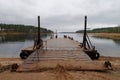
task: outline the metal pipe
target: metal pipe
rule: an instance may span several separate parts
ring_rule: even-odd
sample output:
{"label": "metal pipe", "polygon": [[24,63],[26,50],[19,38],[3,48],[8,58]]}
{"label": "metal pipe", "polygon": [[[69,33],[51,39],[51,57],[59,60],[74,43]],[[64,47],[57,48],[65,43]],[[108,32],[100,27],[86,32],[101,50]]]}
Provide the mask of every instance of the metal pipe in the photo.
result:
{"label": "metal pipe", "polygon": [[40,16],[38,16],[38,37],[37,46],[40,42],[41,37],[40,30]]}
{"label": "metal pipe", "polygon": [[87,16],[85,16],[85,20],[84,27],[84,32],[83,41],[83,45],[84,49],[86,49],[86,45],[87,39],[86,40],[87,30],[86,32],[87,26]]}

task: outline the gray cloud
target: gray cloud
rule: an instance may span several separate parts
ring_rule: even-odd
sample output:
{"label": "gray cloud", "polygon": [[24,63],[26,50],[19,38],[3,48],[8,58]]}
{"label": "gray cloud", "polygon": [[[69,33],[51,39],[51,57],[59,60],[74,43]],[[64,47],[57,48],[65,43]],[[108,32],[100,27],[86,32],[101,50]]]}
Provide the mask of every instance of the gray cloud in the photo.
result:
{"label": "gray cloud", "polygon": [[45,27],[46,28],[54,30],[58,29],[58,31],[75,31],[79,29],[83,29],[84,16],[87,15],[88,15],[88,27],[92,28],[101,27],[111,26],[116,25],[120,25],[120,4],[119,6],[120,0],[82,0],[0,0],[0,23],[5,23],[24,24],[33,25],[37,26],[37,16],[40,15],[41,17],[41,26]]}

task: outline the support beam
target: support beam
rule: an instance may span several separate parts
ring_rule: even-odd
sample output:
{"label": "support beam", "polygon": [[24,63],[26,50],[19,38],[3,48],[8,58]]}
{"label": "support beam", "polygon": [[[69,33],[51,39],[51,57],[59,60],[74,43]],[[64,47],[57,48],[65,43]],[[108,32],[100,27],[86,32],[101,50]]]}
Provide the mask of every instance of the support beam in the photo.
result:
{"label": "support beam", "polygon": [[86,37],[87,33],[87,16],[85,16],[85,17],[84,30],[83,41],[83,45],[84,49],[86,49],[86,45],[87,41]]}
{"label": "support beam", "polygon": [[37,45],[40,44],[41,35],[40,32],[40,16],[38,16],[38,36]]}

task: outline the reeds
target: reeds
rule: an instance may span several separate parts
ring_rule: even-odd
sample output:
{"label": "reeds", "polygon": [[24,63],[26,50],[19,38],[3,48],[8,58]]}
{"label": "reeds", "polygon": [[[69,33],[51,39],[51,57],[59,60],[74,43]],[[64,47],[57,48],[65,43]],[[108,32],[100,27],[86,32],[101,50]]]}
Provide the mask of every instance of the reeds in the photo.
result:
{"label": "reeds", "polygon": [[120,34],[118,33],[96,33],[92,36],[103,38],[115,39],[120,40]]}

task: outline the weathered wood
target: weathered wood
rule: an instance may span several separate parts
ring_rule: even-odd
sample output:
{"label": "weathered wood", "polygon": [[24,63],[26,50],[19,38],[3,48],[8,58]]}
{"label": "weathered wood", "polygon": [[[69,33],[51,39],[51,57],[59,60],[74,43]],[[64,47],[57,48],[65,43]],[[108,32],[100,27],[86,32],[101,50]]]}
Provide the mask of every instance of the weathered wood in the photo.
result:
{"label": "weathered wood", "polygon": [[34,51],[33,46],[29,47],[22,49],[22,51]]}
{"label": "weathered wood", "polygon": [[20,67],[18,71],[35,71],[48,70],[55,69],[58,64],[62,66],[67,70],[80,70],[78,71],[82,70],[93,71],[97,70],[102,71],[107,70],[109,69],[104,66],[104,61],[83,61],[70,59],[68,60],[51,60],[41,61],[33,63],[30,63],[30,62]]}
{"label": "weathered wood", "polygon": [[[71,40],[67,38],[59,38],[57,39],[49,39],[45,42],[44,43],[43,49],[38,49],[30,55],[18,69],[17,71],[35,71],[38,69],[36,68],[35,67],[36,64],[45,65],[42,67],[38,67],[41,69],[45,68],[49,65],[48,69],[49,68],[55,68],[56,65],[59,64],[63,66],[63,67],[67,66],[68,67],[65,68],[70,69],[68,66],[71,66],[69,65],[73,66],[73,69],[86,70],[84,69],[89,70],[103,70],[107,69],[103,66],[103,63],[98,65],[98,61],[96,65],[85,52],[84,53],[81,47],[80,49],[79,42],[72,40]],[[64,63],[66,65],[64,65],[60,63]]]}

